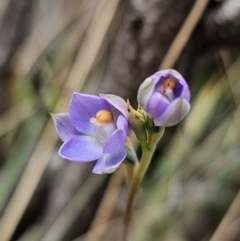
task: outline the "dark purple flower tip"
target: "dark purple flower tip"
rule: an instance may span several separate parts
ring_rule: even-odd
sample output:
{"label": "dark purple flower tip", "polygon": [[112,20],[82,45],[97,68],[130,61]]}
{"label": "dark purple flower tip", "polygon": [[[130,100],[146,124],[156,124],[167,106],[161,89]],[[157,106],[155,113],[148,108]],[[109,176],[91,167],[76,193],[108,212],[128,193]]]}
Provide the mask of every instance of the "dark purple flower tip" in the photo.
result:
{"label": "dark purple flower tip", "polygon": [[[94,173],[109,173],[115,170],[119,166],[126,156],[126,152],[124,146],[127,141],[128,127],[128,122],[125,116],[120,113],[124,110],[124,105],[118,109],[118,105],[113,105],[105,99],[98,96],[84,94],[74,93],[73,94],[69,107],[69,113],[64,113],[53,115],[54,122],[58,133],[60,137],[64,142],[59,151],[60,156],[72,161],[86,162],[98,160],[94,169]],[[119,100],[116,96],[115,99]],[[120,100],[122,104],[124,103]]]}
{"label": "dark purple flower tip", "polygon": [[154,120],[156,126],[171,126],[176,124],[180,122],[186,116],[190,109],[190,92],[187,84],[183,77],[176,70],[170,69],[159,71],[153,75],[147,78],[141,85],[138,92],[138,102],[142,107]]}

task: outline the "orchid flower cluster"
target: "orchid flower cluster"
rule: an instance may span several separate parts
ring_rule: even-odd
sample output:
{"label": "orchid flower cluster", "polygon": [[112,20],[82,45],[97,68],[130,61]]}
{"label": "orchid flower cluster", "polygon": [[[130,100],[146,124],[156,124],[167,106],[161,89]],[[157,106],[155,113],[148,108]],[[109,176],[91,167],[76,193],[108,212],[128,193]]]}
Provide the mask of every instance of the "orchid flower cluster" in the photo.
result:
{"label": "orchid flower cluster", "polygon": [[[145,80],[140,86],[137,97],[139,106],[137,110],[133,109],[129,102],[125,102],[121,97],[115,95],[103,94],[99,96],[77,93],[73,93],[68,112],[52,115],[58,135],[62,139],[63,143],[59,151],[60,156],[71,161],[81,162],[83,163],[97,160],[92,172],[97,174],[112,173],[124,162],[131,164],[132,168],[127,168],[128,194],[124,219],[123,241],[127,240],[129,226],[131,222],[132,209],[135,195],[152,159],[156,146],[164,132],[164,128],[175,125],[182,121],[188,113],[190,109],[190,92],[187,84],[183,77],[176,70],[168,69],[157,72]],[[134,132],[139,142],[142,149],[142,155],[139,163],[136,153],[130,143],[128,136],[130,129]]]}
{"label": "orchid flower cluster", "polygon": [[97,161],[93,169],[93,173],[101,174],[114,172],[121,163],[127,158],[128,150],[126,146],[129,129],[132,128],[140,142],[147,142],[151,132],[158,132],[161,128],[175,125],[181,121],[186,116],[190,109],[190,94],[188,86],[183,77],[176,71],[172,69],[166,69],[158,72],[147,78],[141,85],[138,92],[137,98],[139,105],[138,110],[134,110],[131,105],[118,96],[102,94],[99,96],[77,93],[73,93],[68,112],[52,115],[58,135],[62,139],[63,143],[59,151],[60,156],[71,161],[84,162]]}

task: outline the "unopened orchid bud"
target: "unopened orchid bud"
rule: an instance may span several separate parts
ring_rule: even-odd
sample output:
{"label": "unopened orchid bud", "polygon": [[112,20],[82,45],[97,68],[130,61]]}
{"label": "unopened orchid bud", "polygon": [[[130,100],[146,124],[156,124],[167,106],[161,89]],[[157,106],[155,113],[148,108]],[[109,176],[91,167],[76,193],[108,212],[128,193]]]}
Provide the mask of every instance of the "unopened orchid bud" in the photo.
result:
{"label": "unopened orchid bud", "polygon": [[147,78],[141,85],[138,92],[138,102],[141,107],[146,111],[148,115],[154,118],[154,124],[157,126],[172,126],[178,123],[183,120],[188,113],[190,109],[190,92],[187,84],[183,77],[176,70],[168,69],[157,72],[153,75]]}

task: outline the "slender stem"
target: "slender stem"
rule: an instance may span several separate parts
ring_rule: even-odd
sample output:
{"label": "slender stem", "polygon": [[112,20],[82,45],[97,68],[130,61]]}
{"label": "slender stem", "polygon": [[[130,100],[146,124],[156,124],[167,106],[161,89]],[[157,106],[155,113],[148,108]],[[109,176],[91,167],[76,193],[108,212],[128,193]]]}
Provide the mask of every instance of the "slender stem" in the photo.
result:
{"label": "slender stem", "polygon": [[138,167],[135,172],[129,187],[128,194],[127,202],[125,211],[124,220],[123,241],[127,241],[128,234],[128,230],[131,222],[132,216],[132,211],[135,198],[138,189],[140,185],[142,180],[145,175],[150,163],[156,147],[156,145],[161,138],[163,133],[164,129],[157,135],[150,135],[149,138],[148,143],[143,143],[141,144],[142,150],[142,155],[139,166]]}
{"label": "slender stem", "polygon": [[136,172],[132,181],[129,188],[127,203],[125,212],[124,221],[124,229],[125,227],[124,234],[124,241],[127,240],[128,230],[129,227],[131,222],[132,216],[132,210],[135,197],[140,184],[147,170],[151,160],[152,156],[154,152],[154,149],[146,147],[144,147],[143,150],[142,156],[139,167]]}

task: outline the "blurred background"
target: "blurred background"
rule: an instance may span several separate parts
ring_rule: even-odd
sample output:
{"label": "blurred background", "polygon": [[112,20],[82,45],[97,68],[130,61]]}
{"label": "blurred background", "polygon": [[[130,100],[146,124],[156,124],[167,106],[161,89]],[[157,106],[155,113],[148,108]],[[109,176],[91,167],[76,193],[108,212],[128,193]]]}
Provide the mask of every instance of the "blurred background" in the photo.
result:
{"label": "blurred background", "polygon": [[61,144],[55,131],[49,112],[57,113],[66,111],[73,91],[95,94],[102,93],[116,94],[131,101],[132,105],[136,107],[136,96],[138,88],[144,79],[159,69],[175,68],[184,76],[190,87],[192,95],[192,109],[186,119],[176,127],[167,128],[158,148],[138,196],[134,213],[134,223],[131,229],[129,241],[240,241],[240,34],[240,0],[187,0],[183,1],[165,0],[0,0],[0,7],[0,218],[0,240],[39,241],[107,241],[118,240],[126,196],[126,189],[124,181],[124,172],[121,167],[112,175],[91,175],[92,164],[81,164],[67,161],[59,157],[57,153]]}

